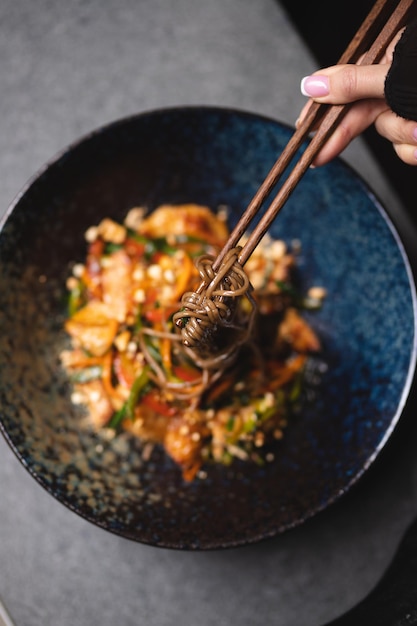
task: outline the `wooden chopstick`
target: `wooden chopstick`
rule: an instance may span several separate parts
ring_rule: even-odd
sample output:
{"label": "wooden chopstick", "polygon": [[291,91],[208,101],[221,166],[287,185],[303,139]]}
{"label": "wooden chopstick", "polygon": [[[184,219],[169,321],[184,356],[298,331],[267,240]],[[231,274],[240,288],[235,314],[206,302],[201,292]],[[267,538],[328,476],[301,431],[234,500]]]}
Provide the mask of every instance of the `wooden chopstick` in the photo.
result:
{"label": "wooden chopstick", "polygon": [[[326,141],[334,131],[337,125],[352,105],[325,105],[311,101],[306,115],[301,125],[295,131],[238,222],[225,245],[213,263],[213,269],[217,272],[225,255],[232,249],[237,246],[239,241],[286,169],[310,131],[317,126],[316,132],[255,228],[249,236],[239,255],[239,264],[244,265],[299,182]],[[338,64],[354,63],[366,65],[377,63],[382,57],[387,47],[399,29],[403,25],[415,0],[402,0],[395,2],[391,0],[378,0],[372,8],[338,62]]]}

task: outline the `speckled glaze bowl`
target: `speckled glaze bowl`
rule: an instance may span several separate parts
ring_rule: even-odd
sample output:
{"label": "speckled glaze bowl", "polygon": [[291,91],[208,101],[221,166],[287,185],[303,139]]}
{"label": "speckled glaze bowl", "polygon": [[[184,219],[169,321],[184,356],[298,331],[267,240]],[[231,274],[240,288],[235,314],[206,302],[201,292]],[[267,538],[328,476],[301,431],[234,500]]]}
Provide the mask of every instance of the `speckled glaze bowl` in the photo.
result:
{"label": "speckled glaze bowl", "polygon": [[243,211],[293,131],[277,122],[240,111],[201,107],[154,111],[123,120],[93,132],[61,153],[41,170],[18,196],[3,221],[0,239],[0,428],[14,452],[40,485],[67,507],[102,528],[145,544],[178,549],[212,549],[242,545],[270,537],[300,524],[335,501],[353,485],[377,457],[397,423],[409,391],[415,363],[415,295],[408,263],[401,242],[386,214],[362,180],[341,161],[308,172],[271,228],[273,237],[301,241],[300,279],[304,285],[321,284],[329,291],[323,308],[307,317],[322,339],[323,353],[309,364],[307,392],[313,400],[288,428],[284,439],[277,444],[275,461],[262,467],[237,462],[231,467],[209,466],[206,479],[185,484],[176,466],[158,449],[147,462],[142,460],[140,443],[124,435],[110,441],[81,427],[82,414],[70,403],[71,389],[58,359],[68,340],[61,326],[66,312],[65,283],[71,263],[84,257],[84,230],[105,216],[122,219],[130,207],[142,204],[152,209],[162,203],[198,202],[212,207],[229,206],[232,224]]}

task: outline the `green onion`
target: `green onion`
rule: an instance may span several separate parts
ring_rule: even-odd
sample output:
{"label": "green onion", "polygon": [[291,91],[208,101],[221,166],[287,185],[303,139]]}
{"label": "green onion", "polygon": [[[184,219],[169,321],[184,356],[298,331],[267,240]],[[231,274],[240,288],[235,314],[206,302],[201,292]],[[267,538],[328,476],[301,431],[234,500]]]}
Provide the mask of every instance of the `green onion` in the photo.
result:
{"label": "green onion", "polygon": [[77,283],[75,287],[70,290],[68,297],[68,314],[71,318],[81,307],[83,303],[83,294],[84,292],[81,281],[77,281]]}
{"label": "green onion", "polygon": [[249,434],[256,430],[257,427],[259,422],[258,422],[257,418],[256,413],[255,413],[253,418],[248,419],[244,424],[243,429],[243,433],[248,434]]}
{"label": "green onion", "polygon": [[122,249],[124,245],[110,242],[108,242],[105,247],[103,256],[109,255],[113,253]]}
{"label": "green onion", "polygon": [[234,424],[235,420],[234,416],[230,416],[226,424],[226,430],[230,432],[233,431],[234,427]]}
{"label": "green onion", "polygon": [[299,292],[290,284],[280,280],[276,280],[275,283],[280,289],[283,292],[289,295],[297,301],[301,300]]}
{"label": "green onion", "polygon": [[[149,258],[157,252],[161,252],[171,256],[177,252],[178,248],[176,245],[171,245],[168,241],[166,237],[160,237],[152,239],[148,238],[128,229],[128,237],[144,245],[144,250],[145,256]],[[196,237],[184,235],[177,235],[175,238],[175,243],[181,245],[189,243],[193,244],[193,243],[201,245],[201,249],[195,252],[195,256],[199,256],[204,253],[207,248],[207,243],[203,240]]]}
{"label": "green onion", "polygon": [[264,411],[260,414],[258,413],[259,420],[261,423],[266,421],[277,413],[277,406],[272,406],[274,407],[270,407]]}
{"label": "green onion", "polygon": [[122,407],[121,409],[114,413],[107,426],[112,429],[117,429],[123,420],[126,416],[126,402]]}
{"label": "green onion", "polygon": [[142,395],[150,381],[149,374],[150,366],[146,366],[138,377],[134,381],[128,398],[120,410],[115,413],[108,424],[110,428],[116,429],[126,417],[133,420],[135,407],[141,395]]}
{"label": "green onion", "polygon": [[85,383],[90,381],[101,377],[102,372],[102,368],[99,364],[94,366],[90,366],[76,372],[71,375],[71,380],[76,383]]}
{"label": "green onion", "polygon": [[300,395],[301,395],[302,389],[303,376],[302,374],[298,376],[297,376],[295,380],[289,395],[289,400],[291,403],[294,402],[299,399]]}
{"label": "green onion", "polygon": [[133,420],[134,414],[134,410],[137,403],[140,397],[150,380],[149,376],[150,366],[145,366],[142,371],[140,375],[136,378],[131,388],[129,396],[126,402],[126,413],[129,418]]}

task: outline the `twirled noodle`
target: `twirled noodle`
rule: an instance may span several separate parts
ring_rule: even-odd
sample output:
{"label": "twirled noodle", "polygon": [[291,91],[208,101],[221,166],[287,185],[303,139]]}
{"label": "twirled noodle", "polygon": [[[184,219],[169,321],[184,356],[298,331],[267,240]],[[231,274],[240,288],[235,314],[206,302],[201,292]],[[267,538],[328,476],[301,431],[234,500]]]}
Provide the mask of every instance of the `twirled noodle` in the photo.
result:
{"label": "twirled noodle", "polygon": [[174,326],[179,330],[185,350],[198,366],[212,370],[229,366],[233,361],[241,348],[251,336],[256,309],[256,303],[251,293],[252,289],[249,279],[238,259],[241,247],[235,247],[227,253],[217,272],[213,268],[214,258],[209,255],[202,256],[195,262],[202,282],[196,291],[184,293],[181,302],[183,307],[173,317]]}

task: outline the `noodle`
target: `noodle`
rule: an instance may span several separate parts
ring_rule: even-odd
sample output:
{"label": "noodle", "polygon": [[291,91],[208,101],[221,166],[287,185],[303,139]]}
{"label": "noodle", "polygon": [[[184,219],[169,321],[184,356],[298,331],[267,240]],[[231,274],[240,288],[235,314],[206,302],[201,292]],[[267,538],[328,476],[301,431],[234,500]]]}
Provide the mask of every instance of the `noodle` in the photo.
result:
{"label": "noodle", "polygon": [[[230,365],[241,348],[251,336],[256,309],[256,304],[251,294],[251,287],[248,277],[237,260],[240,247],[231,250],[226,256],[218,272],[213,272],[213,257],[203,256],[197,260],[196,265],[202,282],[196,291],[184,293],[182,300],[183,308],[173,316],[173,323],[180,329],[182,341],[188,353],[199,367],[205,367],[212,370]],[[237,298],[246,297],[250,305],[249,312],[243,310]],[[227,338],[225,329],[236,332]],[[220,342],[215,340],[220,336]]]}

